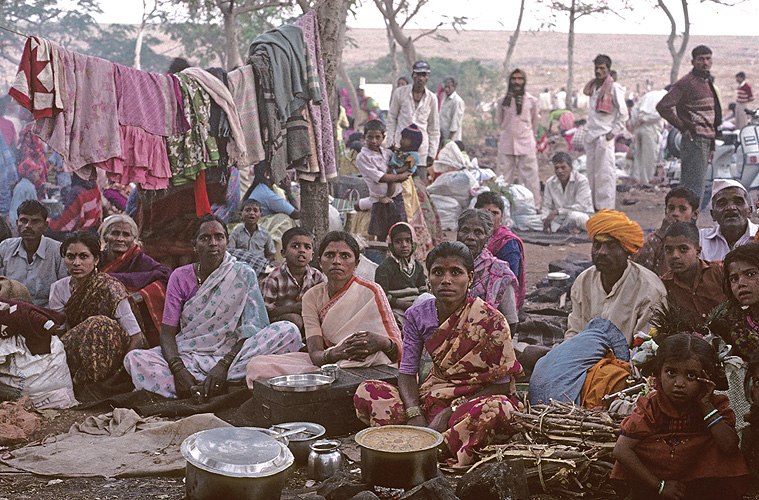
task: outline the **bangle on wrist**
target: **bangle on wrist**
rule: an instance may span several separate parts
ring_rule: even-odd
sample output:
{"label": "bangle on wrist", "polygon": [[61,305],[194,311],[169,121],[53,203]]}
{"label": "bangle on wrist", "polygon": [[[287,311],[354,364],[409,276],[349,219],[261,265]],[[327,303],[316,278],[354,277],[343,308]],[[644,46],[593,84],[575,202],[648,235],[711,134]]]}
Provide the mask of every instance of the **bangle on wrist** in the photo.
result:
{"label": "bangle on wrist", "polygon": [[720,421],[724,419],[722,418],[724,417],[720,416],[719,417],[710,422],[707,426],[707,429],[714,425]]}
{"label": "bangle on wrist", "polygon": [[168,363],[171,373],[175,375],[180,372],[186,368],[183,361],[179,356],[175,356],[170,359]]}
{"label": "bangle on wrist", "polygon": [[419,406],[413,406],[406,409],[405,412],[408,421],[416,417],[422,416],[422,412]]}
{"label": "bangle on wrist", "polygon": [[716,413],[719,411],[716,409],[715,409],[713,410],[705,416],[704,416],[703,420],[706,421],[710,418]]}
{"label": "bangle on wrist", "polygon": [[658,495],[661,495],[664,489],[665,482],[666,481],[662,480],[659,482]]}
{"label": "bangle on wrist", "polygon": [[322,364],[329,364],[332,362],[331,359],[331,348],[329,349],[325,349],[323,352],[322,360]]}

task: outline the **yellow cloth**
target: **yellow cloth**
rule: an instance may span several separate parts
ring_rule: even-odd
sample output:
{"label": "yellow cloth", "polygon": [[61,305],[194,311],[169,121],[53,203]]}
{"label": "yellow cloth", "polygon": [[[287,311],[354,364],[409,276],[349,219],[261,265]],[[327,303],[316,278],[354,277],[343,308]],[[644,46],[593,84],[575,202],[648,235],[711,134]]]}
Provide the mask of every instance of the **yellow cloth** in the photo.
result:
{"label": "yellow cloth", "polygon": [[636,222],[632,221],[623,213],[618,211],[606,209],[602,209],[586,222],[587,233],[592,241],[596,235],[606,234],[617,240],[625,251],[630,254],[636,253],[642,246],[644,242],[644,234],[641,228]]}

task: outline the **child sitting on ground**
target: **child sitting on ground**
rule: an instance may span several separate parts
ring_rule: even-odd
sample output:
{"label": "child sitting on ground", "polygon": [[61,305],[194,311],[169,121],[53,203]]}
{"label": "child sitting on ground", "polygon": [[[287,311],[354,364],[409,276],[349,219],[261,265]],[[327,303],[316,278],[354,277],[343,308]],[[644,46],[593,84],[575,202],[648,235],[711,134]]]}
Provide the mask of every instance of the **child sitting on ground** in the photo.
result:
{"label": "child sitting on ground", "polygon": [[251,253],[255,257],[263,257],[270,261],[274,260],[276,251],[273,240],[270,233],[257,225],[262,215],[260,203],[256,200],[250,198],[243,201],[241,212],[241,218],[243,223],[237,227],[230,233],[228,248],[244,250]]}
{"label": "child sitting on ground", "polygon": [[713,347],[698,335],[678,333],[667,337],[660,343],[655,361],[656,390],[649,395],[640,397],[632,414],[622,422],[620,434],[614,449],[615,464],[611,478],[625,481],[632,491],[628,499],[740,499],[746,488],[748,470],[739,450],[739,442],[735,427],[735,415],[726,396],[714,394],[719,361]]}
{"label": "child sitting on ground", "polygon": [[416,244],[412,227],[407,222],[398,222],[389,230],[389,246],[390,254],[377,268],[375,272],[375,281],[383,288],[395,315],[397,319],[402,319],[405,312],[414,302],[419,295],[427,291],[427,277],[422,264],[413,258],[416,248]]}
{"label": "child sitting on ground", "polygon": [[[391,226],[398,222],[408,221],[400,183],[411,176],[410,172],[395,174],[388,171],[388,163],[392,155],[390,150],[381,146],[385,138],[385,124],[378,120],[371,120],[364,125],[365,145],[357,157],[357,166],[365,181],[369,190],[372,206],[368,234],[376,237],[378,241],[385,241]],[[385,184],[392,184],[393,188],[390,192]]]}
{"label": "child sitting on ground", "polygon": [[[418,150],[421,145],[423,140],[423,136],[422,132],[416,124],[412,124],[401,131],[400,148],[394,152],[388,164],[388,172],[395,174],[410,172],[412,176],[416,171],[419,163]],[[394,190],[397,183],[388,183],[388,198]]]}
{"label": "child sitting on ground", "polygon": [[289,321],[297,325],[300,330],[304,333],[304,328],[302,316],[302,296],[306,291],[325,280],[324,273],[308,265],[313,258],[313,237],[309,231],[299,226],[288,230],[283,234],[282,241],[282,254],[286,261],[260,282],[260,288],[269,317],[270,322],[281,321]]}

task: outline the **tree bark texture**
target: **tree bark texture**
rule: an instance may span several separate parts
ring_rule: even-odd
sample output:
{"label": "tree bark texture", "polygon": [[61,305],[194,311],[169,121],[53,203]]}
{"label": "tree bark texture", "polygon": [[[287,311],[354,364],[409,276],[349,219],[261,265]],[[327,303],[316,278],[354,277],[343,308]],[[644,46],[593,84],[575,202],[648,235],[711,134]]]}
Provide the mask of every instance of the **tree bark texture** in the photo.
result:
{"label": "tree bark texture", "polygon": [[568,71],[566,91],[567,95],[566,105],[567,109],[572,109],[574,104],[573,95],[574,63],[574,48],[575,28],[576,14],[577,16],[576,5],[576,0],[572,0],[572,1],[569,13],[569,24],[567,50]]}
{"label": "tree bark texture", "polygon": [[242,66],[242,59],[239,52],[238,41],[238,32],[236,22],[236,16],[233,10],[232,4],[230,4],[229,12],[222,10],[226,44],[226,61],[222,61],[222,67],[226,67],[228,71],[238,66]]}
{"label": "tree bark texture", "polygon": [[510,62],[512,57],[520,34],[525,4],[525,0],[521,0],[520,5],[520,9],[516,27],[515,30],[509,38],[507,52],[503,63],[504,75],[508,82],[511,69],[510,67],[511,63]]}
{"label": "tree bark texture", "polygon": [[690,26],[687,0],[681,0],[684,22],[684,28],[679,48],[675,46],[678,38],[677,31],[677,24],[673,15],[663,0],[658,0],[658,5],[664,12],[670,23],[670,33],[667,40],[667,46],[673,61],[670,73],[670,83],[674,83],[678,80],[679,68],[688,45]]}

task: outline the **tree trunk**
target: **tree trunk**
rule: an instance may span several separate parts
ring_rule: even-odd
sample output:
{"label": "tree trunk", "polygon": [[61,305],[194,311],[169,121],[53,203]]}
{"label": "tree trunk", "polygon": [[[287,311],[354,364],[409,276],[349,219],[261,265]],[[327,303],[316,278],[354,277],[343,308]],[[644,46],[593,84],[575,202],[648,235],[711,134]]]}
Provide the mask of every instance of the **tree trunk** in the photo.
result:
{"label": "tree trunk", "polygon": [[[324,0],[317,8],[317,12],[326,86],[325,92],[329,102],[333,125],[333,136],[336,136],[336,126],[339,110],[338,95],[336,91],[336,82],[345,40],[345,27],[349,0]],[[311,231],[315,239],[316,248],[329,230],[328,202],[329,188],[328,183],[301,181],[301,207],[303,226]]]}
{"label": "tree trunk", "polygon": [[135,49],[133,67],[138,70],[142,69],[141,68],[141,51],[143,43],[145,28],[146,23],[144,17],[143,18],[138,29],[135,44]]}
{"label": "tree trunk", "polygon": [[238,39],[238,32],[236,22],[236,16],[231,5],[230,10],[226,11],[222,10],[224,25],[224,30],[226,42],[226,64],[225,66],[228,71],[238,66],[242,66],[243,62],[239,52]]}
{"label": "tree trunk", "polygon": [[352,111],[352,117],[356,118],[355,111],[359,109],[359,104],[357,94],[354,86],[344,66],[341,61],[339,68],[339,75],[345,84],[345,86],[348,96],[349,101],[351,105]]}
{"label": "tree trunk", "polygon": [[689,19],[689,13],[687,0],[681,0],[681,5],[683,13],[684,23],[684,29],[679,48],[674,47],[678,39],[676,21],[670,10],[666,5],[663,0],[658,0],[658,4],[668,18],[670,25],[670,33],[667,40],[667,46],[673,61],[670,73],[670,83],[674,83],[678,80],[679,68],[685,53],[689,39],[690,24]]}
{"label": "tree trunk", "polygon": [[573,82],[574,76],[573,72],[574,68],[574,44],[576,13],[576,0],[572,0],[572,2],[569,13],[569,27],[567,48],[568,62],[568,72],[566,90],[567,94],[566,109],[573,109]]}
{"label": "tree trunk", "polygon": [[510,62],[514,52],[520,33],[523,16],[524,12],[525,0],[521,0],[520,10],[516,27],[509,39],[507,51],[503,64],[505,78],[508,80],[510,73]]}
{"label": "tree trunk", "polygon": [[396,86],[399,76],[399,71],[397,55],[397,46],[391,30],[386,20],[386,32],[388,40],[390,57],[391,66],[392,72],[392,80],[393,90],[395,90]]}

